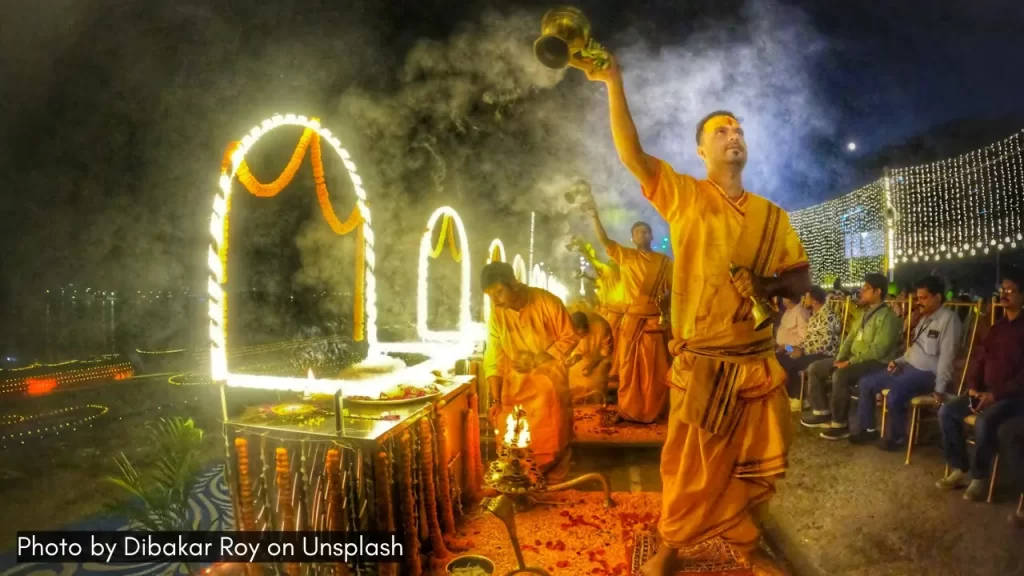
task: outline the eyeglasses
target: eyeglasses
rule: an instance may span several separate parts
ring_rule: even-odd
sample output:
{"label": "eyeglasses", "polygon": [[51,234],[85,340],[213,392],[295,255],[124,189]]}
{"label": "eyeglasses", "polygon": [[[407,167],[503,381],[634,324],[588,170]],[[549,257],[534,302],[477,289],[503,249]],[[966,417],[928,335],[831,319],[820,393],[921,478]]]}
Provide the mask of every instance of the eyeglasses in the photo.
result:
{"label": "eyeglasses", "polygon": [[1015,294],[1020,292],[1018,289],[1001,287],[1000,289],[1000,293],[1004,294],[1009,295]]}

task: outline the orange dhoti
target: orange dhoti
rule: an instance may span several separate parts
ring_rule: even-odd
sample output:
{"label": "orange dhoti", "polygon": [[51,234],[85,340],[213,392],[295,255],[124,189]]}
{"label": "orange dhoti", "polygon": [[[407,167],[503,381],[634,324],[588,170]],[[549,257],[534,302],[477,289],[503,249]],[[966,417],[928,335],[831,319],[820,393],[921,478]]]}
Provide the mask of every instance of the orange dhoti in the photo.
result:
{"label": "orange dhoti", "polygon": [[533,459],[541,471],[551,480],[557,480],[567,472],[570,458],[569,445],[572,438],[572,396],[569,389],[564,368],[559,366],[538,368],[526,375],[514,374],[505,377],[502,393],[503,412],[498,419],[500,435],[504,433],[504,423],[514,407],[521,406],[526,412],[526,420],[529,426]]}
{"label": "orange dhoti", "polygon": [[667,343],[669,333],[659,325],[661,312],[657,304],[629,306],[620,323],[615,351],[617,360],[619,385],[618,390],[618,412],[624,419],[645,424],[653,422],[663,414],[668,394],[667,382],[670,366]]}
{"label": "orange dhoti", "polygon": [[619,373],[619,368],[617,360],[617,356],[619,333],[620,325],[628,306],[621,304],[602,304],[598,310],[599,314],[607,321],[611,328],[613,339],[613,352],[609,375],[609,378],[616,379]]}
{"label": "orange dhoti", "polygon": [[[673,382],[682,386],[672,386],[670,421],[661,461],[663,500],[659,531],[663,543],[678,550],[681,557],[693,557],[695,547],[720,538],[743,558],[758,546],[760,531],[754,510],[773,496],[775,481],[785,472],[792,433],[784,372],[773,356],[739,364],[721,363],[721,369],[697,377],[709,381],[697,383],[692,367],[696,357],[685,353],[677,361]],[[686,393],[691,384],[720,392],[722,401],[731,396],[737,404],[717,434],[687,422]]]}

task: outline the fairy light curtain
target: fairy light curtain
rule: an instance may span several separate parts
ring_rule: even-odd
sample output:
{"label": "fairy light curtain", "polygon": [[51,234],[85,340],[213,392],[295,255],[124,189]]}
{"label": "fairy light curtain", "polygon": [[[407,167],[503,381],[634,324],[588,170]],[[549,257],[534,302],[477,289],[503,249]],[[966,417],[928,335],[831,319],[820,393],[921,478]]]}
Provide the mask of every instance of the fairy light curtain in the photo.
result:
{"label": "fairy light curtain", "polygon": [[892,170],[888,177],[888,194],[884,178],[834,200],[790,214],[792,225],[803,241],[812,265],[814,283],[829,285],[838,277],[846,283],[854,283],[868,272],[885,272],[887,256],[889,268],[906,263],[949,260],[1016,248],[1024,238],[1021,216],[1024,195],[1024,130],[989,146],[952,158],[928,164]]}
{"label": "fairy light curtain", "polygon": [[870,272],[882,272],[885,268],[886,237],[884,201],[884,189],[879,181],[822,204],[791,213],[791,224],[801,238],[810,260],[813,280],[817,284],[828,285],[838,278],[845,283],[855,282]]}
{"label": "fairy light curtain", "polygon": [[898,263],[947,260],[989,253],[994,250],[1014,249],[1021,240],[1021,205],[1024,194],[1024,157],[1022,153],[1022,131],[1006,139],[963,155],[929,164],[893,170],[891,176],[893,203],[899,216],[895,225],[895,253]]}

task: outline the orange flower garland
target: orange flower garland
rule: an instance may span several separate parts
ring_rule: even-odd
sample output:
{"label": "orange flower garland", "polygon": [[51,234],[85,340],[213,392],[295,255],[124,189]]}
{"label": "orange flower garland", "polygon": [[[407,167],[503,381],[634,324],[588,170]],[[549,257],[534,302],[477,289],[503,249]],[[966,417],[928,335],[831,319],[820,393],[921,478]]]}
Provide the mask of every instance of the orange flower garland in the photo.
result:
{"label": "orange flower garland", "polygon": [[[266,185],[257,180],[244,160],[240,163],[236,173],[237,178],[250,193],[258,197],[274,197],[292,181],[300,166],[308,148],[312,148],[311,161],[318,202],[325,220],[337,235],[346,235],[356,229],[356,257],[353,335],[356,341],[363,341],[364,334],[365,240],[363,226],[365,219],[357,203],[344,223],[339,220],[331,204],[324,175],[319,134],[310,128],[305,128],[288,163],[278,178]],[[218,253],[224,272],[222,283],[227,283],[228,216],[230,212],[231,194],[226,196],[227,208],[223,220],[223,241]],[[240,144],[234,141],[228,146],[222,159],[222,174],[229,176],[232,164],[232,156]],[[225,327],[227,306],[224,306],[225,314]]]}
{"label": "orange flower garland", "polygon": [[[387,453],[382,451],[377,453],[374,460],[375,468],[375,480],[378,520],[378,526],[382,531],[395,532],[395,520],[393,512],[391,489],[391,465]],[[397,576],[397,564],[389,563],[380,565],[379,576]]]}
{"label": "orange flower garland", "polygon": [[404,432],[399,439],[400,454],[402,455],[401,468],[401,481],[403,517],[403,526],[406,537],[406,541],[409,552],[407,556],[410,576],[421,576],[422,568],[419,551],[419,536],[417,532],[416,511],[416,501],[414,491],[414,481],[412,465],[414,455],[409,432]]}
{"label": "orange flower garland", "polygon": [[278,194],[291,182],[298,170],[305,155],[306,151],[314,137],[318,140],[318,135],[311,128],[305,128],[295,149],[288,163],[278,178],[268,184],[260,183],[251,172],[244,159],[240,164],[236,173],[239,180],[253,195],[260,197],[272,197]]}
{"label": "orange flower garland", "polygon": [[443,250],[446,238],[447,239],[449,250],[455,262],[460,264],[462,256],[455,243],[455,229],[452,216],[446,214],[443,216],[441,229],[437,243],[429,256],[434,259],[438,258]]}
{"label": "orange flower garland", "polygon": [[452,537],[455,533],[455,527],[453,503],[451,497],[451,480],[449,476],[448,464],[451,460],[447,444],[447,434],[446,419],[441,410],[445,405],[439,402],[437,417],[437,432],[438,440],[437,444],[440,458],[438,465],[437,476],[439,485],[441,522],[443,532]]}
{"label": "orange flower garland", "polygon": [[340,451],[335,448],[327,450],[325,458],[325,466],[327,477],[327,494],[326,499],[327,503],[326,518],[325,524],[327,531],[340,531],[342,526],[342,518],[341,507],[343,498],[342,494],[340,464]]}
{"label": "orange flower garland", "polygon": [[[278,510],[280,521],[280,531],[295,530],[295,515],[291,500],[292,492],[292,484],[290,470],[290,462],[287,449],[282,446],[275,449],[276,477],[278,492]],[[296,563],[289,563],[284,566],[286,573],[290,576],[300,576],[300,566]]]}
{"label": "orange flower garland", "polygon": [[428,417],[418,421],[421,441],[420,457],[421,461],[421,481],[423,485],[423,498],[422,503],[426,510],[426,518],[433,557],[435,561],[448,557],[449,553],[446,549],[438,519],[436,494],[437,490],[434,482],[435,466],[435,457],[433,445],[433,435]]}
{"label": "orange flower garland", "polygon": [[479,401],[479,395],[473,394],[469,399],[469,407],[466,425],[467,481],[467,487],[470,495],[474,499],[478,497],[482,486],[484,473],[482,459],[480,437],[480,422],[478,409]]}
{"label": "orange flower garland", "polygon": [[249,464],[248,444],[246,438],[238,437],[234,442],[236,448],[238,464],[239,500],[239,529],[243,531],[253,530],[255,526],[255,520],[252,489],[249,474]]}

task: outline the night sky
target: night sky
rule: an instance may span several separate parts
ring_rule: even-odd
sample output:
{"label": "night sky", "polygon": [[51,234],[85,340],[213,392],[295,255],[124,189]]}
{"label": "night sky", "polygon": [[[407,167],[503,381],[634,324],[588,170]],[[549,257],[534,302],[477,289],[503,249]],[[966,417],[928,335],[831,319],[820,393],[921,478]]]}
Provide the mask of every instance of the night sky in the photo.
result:
{"label": "night sky", "polygon": [[[393,256],[382,273],[404,287],[415,270],[415,241],[431,209],[449,202],[461,212],[480,253],[491,235],[503,235],[522,252],[523,221],[532,209],[541,212],[553,259],[559,243],[585,227],[559,200],[567,180],[582,175],[590,179],[614,234],[625,234],[635,218],[656,218],[612,152],[603,89],[572,73],[560,77],[529,60],[529,47],[548,2],[502,3],[331,1],[48,0],[40,3],[4,2],[0,12],[1,139],[3,275],[8,308],[47,287],[74,282],[125,290],[202,288],[209,208],[224,147],[274,112],[318,115],[350,148],[380,215],[379,253]],[[1018,61],[1024,52],[1024,3],[1018,0],[667,1],[583,3],[598,38],[620,56],[634,113],[646,148],[680,168],[698,173],[692,124],[707,111],[727,106],[741,116],[749,135],[751,160],[745,185],[792,210],[841,194],[878,176],[857,167],[870,155],[955,119],[1024,118],[1024,82]],[[322,271],[348,252],[323,248],[307,164],[285,198],[239,224],[241,264],[259,287],[288,293],[303,284],[319,290],[349,281]],[[250,162],[261,180],[274,179],[293,148],[297,133],[275,135]],[[336,171],[330,183],[339,215],[351,210],[347,181]],[[1000,138],[1024,127],[1007,123]]]}

